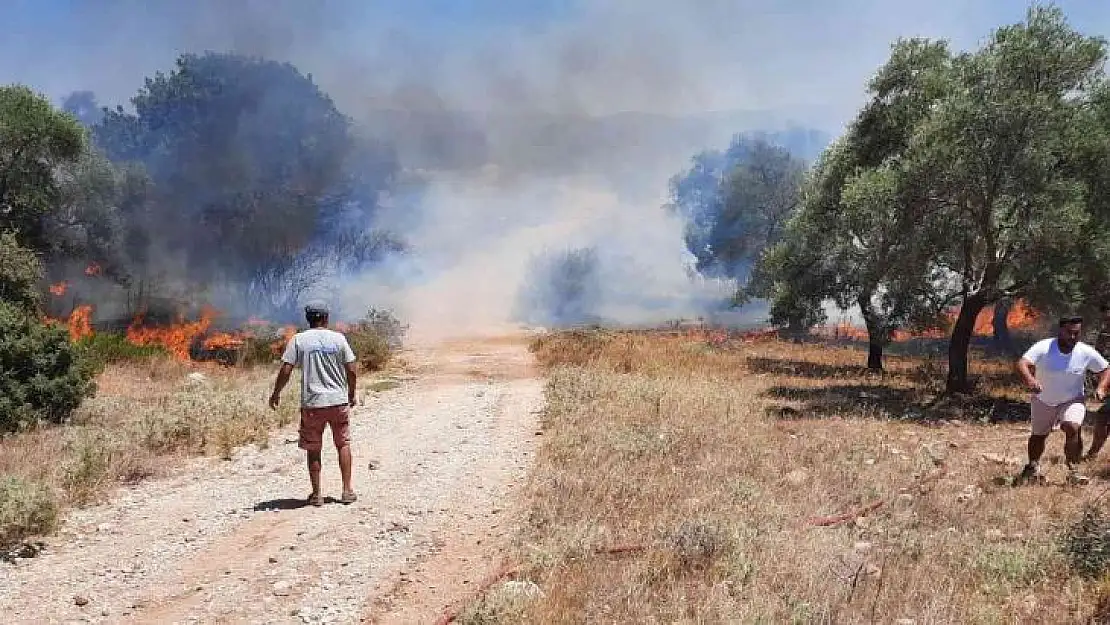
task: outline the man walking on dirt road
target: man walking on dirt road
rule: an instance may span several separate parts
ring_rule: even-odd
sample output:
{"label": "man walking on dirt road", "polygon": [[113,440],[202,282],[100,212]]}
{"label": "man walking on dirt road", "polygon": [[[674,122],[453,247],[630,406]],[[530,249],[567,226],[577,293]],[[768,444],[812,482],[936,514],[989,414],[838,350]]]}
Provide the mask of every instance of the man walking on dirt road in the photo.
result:
{"label": "man walking on dirt road", "polygon": [[329,427],[338,453],[342,482],[341,502],[347,504],[357,501],[357,496],[352,487],[352,458],[350,446],[349,421],[350,409],[356,405],[356,357],[344,335],[327,328],[329,312],[326,304],[313,302],[304,308],[309,329],[295,334],[289,341],[282,357],[282,362],[269,403],[274,410],[278,407],[282,390],[288,382],[294,366],[302,369],[301,400],[301,416],[299,430],[299,447],[306,451],[311,490],[307,503],[314,506],[322,505],[320,490],[321,456],[325,426]]}
{"label": "man walking on dirt road", "polygon": [[1087,371],[1100,374],[1095,396],[1101,401],[1105,398],[1110,387],[1110,368],[1107,361],[1092,347],[1079,341],[1082,331],[1082,318],[1077,316],[1060,318],[1057,338],[1039,340],[1018,360],[1016,368],[1023,381],[1034,394],[1031,398],[1031,434],[1028,441],[1028,462],[1020,476],[1021,481],[1044,481],[1039,465],[1047,437],[1058,423],[1066,438],[1064,450],[1068,469],[1068,482],[1072,484],[1085,484],[1090,480],[1077,470],[1082,454],[1081,427],[1086,416],[1085,393],[1084,392]]}

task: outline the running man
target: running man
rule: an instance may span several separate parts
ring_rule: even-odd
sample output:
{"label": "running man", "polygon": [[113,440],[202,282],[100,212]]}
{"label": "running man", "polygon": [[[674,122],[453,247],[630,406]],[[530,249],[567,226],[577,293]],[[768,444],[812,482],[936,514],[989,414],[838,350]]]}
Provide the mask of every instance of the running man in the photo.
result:
{"label": "running man", "polygon": [[[1110,432],[1110,402],[1102,404],[1096,412],[1092,413],[1093,429],[1091,446],[1083,461],[1092,461],[1096,459]],[[1106,359],[1110,359],[1110,304],[1105,303],[1100,306],[1100,311],[1102,315],[1101,324],[1095,342],[1095,349]]]}
{"label": "running man", "polygon": [[352,460],[349,429],[350,408],[356,406],[356,357],[344,335],[327,328],[329,312],[324,303],[311,303],[304,308],[309,329],[295,334],[289,341],[282,357],[282,362],[269,403],[274,410],[278,407],[282,390],[288,382],[294,367],[302,368],[301,401],[301,417],[299,429],[299,447],[306,451],[311,490],[307,503],[314,506],[322,505],[320,490],[321,456],[325,426],[330,427],[333,441],[338,453],[342,484],[341,503],[348,504],[358,500],[352,486]]}
{"label": "running man", "polygon": [[1107,361],[1092,347],[1079,341],[1082,330],[1082,317],[1061,317],[1057,338],[1039,340],[1018,360],[1016,368],[1023,381],[1033,394],[1031,398],[1031,434],[1028,441],[1028,462],[1020,476],[1021,481],[1033,480],[1040,482],[1044,479],[1039,466],[1047,437],[1058,423],[1066,438],[1064,448],[1068,471],[1068,482],[1072,484],[1085,484],[1090,480],[1078,471],[1077,466],[1082,456],[1081,427],[1086,416],[1085,395],[1086,372],[1090,371],[1100,374],[1095,396],[1101,401],[1105,398],[1110,384],[1110,369]]}

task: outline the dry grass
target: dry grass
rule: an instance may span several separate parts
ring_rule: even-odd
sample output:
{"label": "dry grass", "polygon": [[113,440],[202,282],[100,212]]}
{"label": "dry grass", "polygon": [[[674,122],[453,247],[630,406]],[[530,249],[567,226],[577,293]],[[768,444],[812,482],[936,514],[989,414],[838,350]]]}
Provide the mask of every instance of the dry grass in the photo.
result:
{"label": "dry grass", "polygon": [[[530,516],[518,544],[523,576],[544,590],[515,622],[728,623],[891,623],[903,618],[925,623],[1084,622],[1106,607],[1108,582],[1088,581],[1068,565],[1060,539],[1083,505],[1110,486],[1104,467],[1091,467],[1098,477],[1085,489],[1062,487],[1063,469],[1051,466],[1049,487],[1013,488],[1006,483],[1023,461],[1028,411],[1010,378],[1008,362],[976,358],[983,394],[958,401],[937,400],[942,368],[936,360],[919,356],[890,357],[882,377],[860,371],[866,355],[856,348],[770,343],[713,345],[692,334],[579,332],[544,337],[533,348],[549,371],[544,441],[530,483]],[[825,528],[808,523],[812,518],[860,510],[877,501],[884,506]],[[598,548],[631,544],[646,546],[642,551],[608,555]],[[1047,459],[1059,458],[1063,438],[1050,437]]]}
{"label": "dry grass", "polygon": [[0,441],[0,476],[16,480],[29,487],[0,489],[0,507],[20,512],[0,515],[0,534],[6,544],[52,529],[54,522],[45,524],[25,511],[32,495],[39,506],[85,505],[100,500],[112,487],[154,476],[173,464],[174,457],[201,454],[230,458],[235,448],[250,443],[266,446],[269,430],[292,423],[297,414],[298,385],[292,382],[285,392],[279,411],[271,411],[266,404],[274,373],[274,367],[236,368],[179,363],[170,359],[156,359],[146,363],[110,365],[98,380],[99,394],[83,404],[70,424],[12,435]]}

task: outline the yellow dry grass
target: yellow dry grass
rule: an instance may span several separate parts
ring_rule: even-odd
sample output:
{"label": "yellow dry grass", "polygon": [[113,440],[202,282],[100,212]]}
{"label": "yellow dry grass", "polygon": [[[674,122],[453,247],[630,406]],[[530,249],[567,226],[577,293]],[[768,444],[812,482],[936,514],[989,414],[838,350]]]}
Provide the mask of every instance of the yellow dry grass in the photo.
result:
{"label": "yellow dry grass", "polygon": [[[84,403],[67,425],[45,427],[0,439],[0,475],[53,492],[52,505],[83,505],[97,501],[114,486],[155,476],[172,465],[175,456],[206,454],[229,458],[235,448],[250,443],[267,444],[269,430],[293,422],[298,402],[296,384],[291,384],[278,411],[271,411],[266,404],[274,373],[273,367],[233,368],[179,363],[168,358],[137,364],[110,365],[98,378],[98,394]],[[28,527],[24,533],[16,526],[27,514],[0,514],[0,528],[9,541],[50,527]],[[10,507],[25,508],[10,492],[0,496]]]}
{"label": "yellow dry grass", "polygon": [[[1016,488],[1006,484],[1024,461],[1027,411],[1006,362],[977,359],[972,368],[982,379],[981,395],[959,401],[937,400],[943,370],[936,356],[891,356],[882,377],[861,371],[866,354],[857,348],[775,342],[714,346],[694,333],[574,332],[538,339],[533,350],[549,372],[543,442],[529,485],[529,515],[516,546],[522,576],[542,588],[543,597],[500,609],[489,600],[470,609],[462,622],[585,623],[937,623],[1088,622],[1104,595],[1105,584],[1078,577],[1058,548],[1061,532],[1083,505],[1110,486],[1110,474],[1103,465],[1090,467],[1096,478],[1085,488],[1064,487],[1062,467],[1049,467],[1050,486]],[[842,513],[847,522],[817,527],[809,520]],[[1050,437],[1047,461],[1060,458],[1062,435]],[[606,546],[642,545],[643,551],[605,554]]]}

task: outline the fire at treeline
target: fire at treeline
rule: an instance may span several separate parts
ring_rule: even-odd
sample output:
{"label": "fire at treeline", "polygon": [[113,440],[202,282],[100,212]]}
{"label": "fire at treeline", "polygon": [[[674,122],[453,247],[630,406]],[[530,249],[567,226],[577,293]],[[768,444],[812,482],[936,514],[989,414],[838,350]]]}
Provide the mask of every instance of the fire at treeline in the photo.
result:
{"label": "fire at treeline", "polygon": [[[297,328],[293,325],[278,325],[260,318],[248,318],[242,328],[225,331],[218,330],[224,316],[214,308],[203,305],[198,319],[188,320],[180,317],[172,323],[153,325],[148,324],[143,313],[136,314],[124,328],[114,328],[122,333],[126,341],[137,346],[154,346],[160,348],[178,360],[208,360],[231,361],[239,350],[249,341],[265,343],[273,355],[278,355]],[[46,323],[66,326],[71,341],[79,343],[96,335],[92,322],[93,304],[81,303],[73,306],[67,318],[46,317]],[[70,286],[68,280],[49,286],[51,296],[60,299],[65,298]],[[102,275],[98,265],[90,264],[84,273],[92,280]],[[341,322],[336,325],[342,331],[347,331],[350,326]]]}
{"label": "fire at treeline", "polygon": [[[376,215],[384,202],[402,203],[409,189],[396,159],[383,142],[363,135],[316,84],[292,65],[231,54],[181,55],[172,71],[150,78],[131,100],[132,109],[102,107],[91,92],[75,92],[56,105],[31,89],[17,85],[0,87],[0,212],[0,233],[4,234],[3,300],[39,309],[43,318],[67,325],[74,341],[99,333],[122,335],[135,345],[159,345],[179,358],[205,358],[205,352],[236,349],[248,338],[282,341],[302,319],[299,309],[306,299],[331,296],[341,283],[404,247],[396,236],[377,225]],[[360,319],[359,312],[343,311],[336,320]]]}
{"label": "fire at treeline", "polygon": [[[734,305],[759,302],[773,328],[868,339],[877,367],[886,343],[919,336],[949,339],[949,389],[967,389],[969,339],[1004,326],[1020,328],[1065,311],[1093,312],[1110,294],[1105,171],[1110,160],[1110,87],[1105,75],[1106,42],[1074,30],[1058,7],[1032,7],[1023,22],[999,28],[980,49],[958,53],[944,40],[900,40],[865,86],[866,102],[834,141],[810,129],[741,132],[725,149],[699,152],[670,182],[667,205],[635,207],[644,211],[669,210],[685,227],[683,242],[700,276],[736,281]],[[418,137],[432,154],[424,163],[402,162],[393,140],[348,118],[315,82],[293,65],[223,53],[183,54],[171,70],[148,79],[131,100],[132,109],[102,107],[90,92],[73,93],[57,108],[27,88],[0,87],[0,110],[11,119],[0,138],[7,173],[0,188],[0,232],[7,248],[26,248],[33,259],[1,250],[29,269],[13,273],[3,299],[18,302],[21,285],[35,282],[45,315],[68,325],[77,340],[91,332],[117,332],[140,344],[161,343],[180,357],[264,333],[276,342],[299,320],[298,305],[409,251],[405,235],[382,225],[421,201],[426,172],[462,153],[478,161],[454,166],[479,170],[486,165],[482,130],[453,122],[439,126],[466,130]],[[538,325],[570,324],[594,318],[594,302],[621,285],[599,284],[603,257],[570,244],[564,255],[541,267]],[[592,121],[545,118],[518,146],[571,136],[597,138],[590,146],[610,154],[609,133]],[[861,321],[829,325],[828,302]],[[541,154],[573,162],[578,151],[551,148]],[[418,112],[405,110],[411,124],[378,124],[385,129],[421,126]],[[502,160],[536,166],[532,160],[514,151]],[[631,133],[639,146],[657,120]],[[1055,51],[1029,59],[1025,51],[1043,48]]]}

